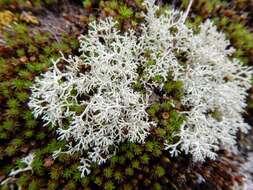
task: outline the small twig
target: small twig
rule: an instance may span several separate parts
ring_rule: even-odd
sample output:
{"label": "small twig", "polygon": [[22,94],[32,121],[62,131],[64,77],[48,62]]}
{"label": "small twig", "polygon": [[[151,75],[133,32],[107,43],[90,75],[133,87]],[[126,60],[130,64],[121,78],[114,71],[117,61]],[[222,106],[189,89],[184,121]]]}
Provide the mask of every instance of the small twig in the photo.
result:
{"label": "small twig", "polygon": [[33,167],[29,166],[23,169],[20,169],[13,171],[8,175],[10,176],[14,176],[22,172],[28,171],[33,169],[31,168]]}
{"label": "small twig", "polygon": [[186,10],[186,11],[182,17],[182,22],[184,23],[187,18],[189,13],[194,0],[190,0],[190,1]]}
{"label": "small twig", "polygon": [[28,166],[22,169],[12,170],[8,177],[0,183],[0,185],[2,185],[6,184],[10,181],[12,181],[12,182],[16,180],[15,176],[20,173],[23,172],[29,171],[29,170],[33,171],[32,169],[32,165],[31,167],[34,158],[34,154],[32,153],[31,152],[28,156],[24,157],[21,161],[27,165]]}
{"label": "small twig", "polygon": [[2,39],[0,39],[0,44],[7,44],[5,43],[7,42]]}

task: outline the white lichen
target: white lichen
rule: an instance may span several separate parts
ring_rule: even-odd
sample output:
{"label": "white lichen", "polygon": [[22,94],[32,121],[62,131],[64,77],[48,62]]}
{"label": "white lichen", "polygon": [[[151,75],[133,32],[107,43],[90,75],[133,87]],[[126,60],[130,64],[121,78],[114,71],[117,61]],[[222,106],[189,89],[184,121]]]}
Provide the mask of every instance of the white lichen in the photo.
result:
{"label": "white lichen", "polygon": [[252,74],[251,68],[244,66],[237,60],[231,58],[234,49],[228,48],[230,44],[225,38],[224,34],[217,31],[216,27],[208,20],[202,24],[199,33],[193,36],[188,38],[187,53],[187,59],[186,68],[181,73],[178,79],[184,83],[184,90],[185,94],[182,100],[182,104],[190,110],[183,112],[187,117],[186,122],[181,128],[180,132],[176,135],[180,137],[180,141],[173,145],[167,145],[167,148],[172,148],[171,153],[176,155],[178,149],[192,154],[195,161],[204,161],[207,157],[213,159],[216,155],[215,151],[222,147],[227,149],[232,147],[236,142],[236,134],[239,129],[243,132],[247,132],[249,125],[245,123],[241,115],[246,107],[246,90],[251,86],[250,81]]}
{"label": "white lichen", "polygon": [[[151,121],[145,110],[149,105],[149,99],[153,92],[154,88],[162,88],[169,71],[173,74],[174,80],[182,81],[184,85],[184,96],[181,103],[185,109],[180,112],[186,116],[186,121],[175,135],[179,137],[179,141],[174,144],[167,144],[165,139],[165,146],[174,156],[180,151],[192,154],[195,161],[203,161],[207,158],[214,159],[216,155],[215,151],[222,147],[228,148],[234,145],[236,141],[235,134],[239,129],[246,133],[249,127],[243,120],[241,115],[246,105],[245,100],[247,95],[246,91],[250,86],[252,71],[237,60],[231,58],[234,51],[230,46],[223,33],[218,32],[216,27],[208,20],[200,26],[200,32],[196,34],[189,28],[184,23],[189,11],[182,13],[175,10],[167,10],[162,14],[158,16],[157,12],[159,8],[153,0],[144,0],[147,12],[143,13],[145,21],[141,26],[141,34],[136,34],[132,29],[123,34],[116,29],[117,23],[110,18],[90,23],[88,34],[80,37],[80,56],[71,56],[67,58],[63,56],[58,60],[53,62],[53,66],[45,73],[35,79],[29,104],[36,118],[40,116],[46,124],[57,128],[58,139],[68,142],[65,151],[55,151],[54,157],[63,152],[68,154],[81,153],[81,164],[79,168],[83,177],[91,172],[89,168],[91,162],[104,163],[109,157],[115,153],[118,144],[125,141],[144,143],[151,127],[156,127],[155,123]],[[131,87],[138,80],[145,86],[146,93],[135,92]],[[65,67],[60,69],[58,65],[64,59]],[[137,72],[138,67],[143,69],[141,77]],[[77,112],[75,108],[82,110]]]}
{"label": "white lichen", "polygon": [[[149,121],[148,115],[145,110],[148,105],[148,100],[146,96],[134,91],[131,87],[138,77],[137,70],[138,63],[136,61],[138,58],[135,50],[139,45],[134,31],[130,31],[123,35],[115,28],[116,23],[110,18],[97,22],[91,22],[88,34],[80,37],[80,52],[82,53],[80,57],[71,57],[67,58],[63,57],[56,61],[51,69],[35,80],[35,85],[31,88],[33,93],[30,100],[29,105],[33,110],[35,117],[41,115],[46,125],[50,124],[57,127],[58,139],[69,142],[65,153],[72,154],[76,152],[87,155],[86,159],[82,158],[80,163],[84,164],[79,168],[82,172],[82,176],[89,173],[89,162],[104,163],[114,151],[110,152],[109,148],[115,149],[117,144],[126,140],[133,142],[143,143],[149,132],[152,122]],[[57,65],[63,59],[67,64],[66,68],[60,70]],[[83,111],[79,114],[70,108],[77,106]],[[81,69],[85,67],[90,69],[88,72],[82,73]],[[66,126],[65,119],[70,123]],[[57,156],[60,152],[59,150],[55,155]]]}

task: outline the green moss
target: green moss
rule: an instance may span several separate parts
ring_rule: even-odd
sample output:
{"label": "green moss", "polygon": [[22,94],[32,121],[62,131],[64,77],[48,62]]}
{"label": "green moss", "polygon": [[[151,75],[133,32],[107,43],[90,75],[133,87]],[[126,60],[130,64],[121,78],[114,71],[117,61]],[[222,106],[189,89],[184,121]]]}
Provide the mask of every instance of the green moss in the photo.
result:
{"label": "green moss", "polygon": [[68,182],[68,184],[64,187],[67,189],[71,190],[75,190],[76,189],[76,185],[75,182]]}
{"label": "green moss", "polygon": [[119,157],[117,156],[112,156],[110,159],[110,163],[113,165],[117,164],[119,161]]}
{"label": "green moss", "polygon": [[113,172],[111,168],[105,168],[103,172],[105,177],[107,178],[111,178],[113,174]]}
{"label": "green moss", "polygon": [[26,175],[22,175],[18,178],[17,183],[19,186],[25,186],[28,182],[28,176],[27,175],[25,176]]}
{"label": "green moss", "polygon": [[159,103],[154,103],[147,111],[150,115],[154,117],[156,112],[158,111],[160,107]]}
{"label": "green moss", "polygon": [[164,176],[166,172],[164,168],[160,166],[156,166],[154,169],[154,171],[153,175],[156,177],[160,177]]}
{"label": "green moss", "polygon": [[29,97],[28,93],[24,92],[17,92],[16,95],[17,99],[21,102],[23,102],[27,101]]}
{"label": "green moss", "polygon": [[52,190],[56,190],[58,186],[58,181],[55,181],[51,180],[50,182],[49,180],[48,187],[49,189]]}
{"label": "green moss", "polygon": [[90,0],[83,0],[83,5],[86,9],[87,8],[92,6],[92,1]]}
{"label": "green moss", "polygon": [[128,18],[132,17],[133,13],[133,12],[131,8],[126,6],[127,5],[121,5],[119,9],[119,13],[122,17],[126,19],[127,18]]}
{"label": "green moss", "polygon": [[105,190],[114,190],[115,189],[115,185],[111,182],[106,182],[105,185]]}
{"label": "green moss", "polygon": [[27,130],[27,132],[26,130],[24,134],[26,138],[29,138],[33,137],[33,131],[31,130]]}
{"label": "green moss", "polygon": [[67,168],[68,169],[65,169],[63,173],[63,177],[66,179],[70,179],[72,175],[72,170]]}
{"label": "green moss", "polygon": [[134,158],[134,153],[130,151],[127,151],[126,153],[126,157],[131,160]]}
{"label": "green moss", "polygon": [[18,49],[16,52],[18,57],[21,57],[25,55],[25,51],[22,49]]}
{"label": "green moss", "polygon": [[8,107],[11,108],[17,108],[19,105],[19,103],[16,99],[12,98],[8,100],[7,103]]}
{"label": "green moss", "polygon": [[15,126],[13,121],[11,120],[6,120],[8,121],[4,121],[1,127],[2,128],[8,130],[9,130],[13,127]]}
{"label": "green moss", "polygon": [[37,175],[41,176],[44,172],[43,162],[40,158],[39,159],[37,155],[32,163],[32,166],[33,170]]}
{"label": "green moss", "polygon": [[12,142],[13,145],[19,147],[23,144],[23,140],[20,138],[15,138],[17,139],[13,139]]}
{"label": "green moss", "polygon": [[133,160],[132,163],[132,167],[135,169],[140,169],[140,165],[139,161],[135,160]]}
{"label": "green moss", "polygon": [[31,180],[33,181],[29,184],[28,189],[29,190],[39,190],[39,186],[37,181],[35,180]]}
{"label": "green moss", "polygon": [[129,176],[132,176],[134,174],[134,170],[132,168],[128,167],[127,167],[125,171],[125,174]]}
{"label": "green moss", "polygon": [[154,189],[155,190],[162,190],[162,186],[158,183],[154,183],[154,187],[153,185]]}
{"label": "green moss", "polygon": [[120,171],[116,171],[114,174],[114,179],[118,182],[122,182],[124,180],[124,176],[123,175]]}
{"label": "green moss", "polygon": [[103,182],[101,177],[95,177],[94,183],[99,186],[101,186]]}
{"label": "green moss", "polygon": [[147,154],[143,154],[145,155],[142,155],[140,159],[143,164],[148,164],[150,159],[148,155]]}
{"label": "green moss", "polygon": [[11,156],[15,154],[16,152],[16,147],[14,145],[10,145],[6,147],[5,151],[8,156]]}
{"label": "green moss", "polygon": [[[7,132],[1,132],[0,135],[0,140],[3,140],[8,138],[8,136]],[[1,159],[3,159],[3,155],[1,155]]]}

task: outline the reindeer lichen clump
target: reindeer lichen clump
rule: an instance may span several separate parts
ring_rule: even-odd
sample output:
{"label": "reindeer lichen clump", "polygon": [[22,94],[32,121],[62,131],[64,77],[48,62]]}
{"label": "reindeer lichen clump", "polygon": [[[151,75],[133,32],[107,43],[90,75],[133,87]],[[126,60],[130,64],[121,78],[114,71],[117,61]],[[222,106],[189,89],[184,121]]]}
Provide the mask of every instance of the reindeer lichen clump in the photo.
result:
{"label": "reindeer lichen clump", "polygon": [[[149,118],[146,109],[150,106],[151,98],[154,94],[155,89],[162,89],[169,73],[173,75],[173,80],[180,81],[184,84],[184,95],[181,102],[182,106],[180,113],[186,116],[186,120],[179,131],[174,135],[179,137],[178,143],[170,144],[164,137],[165,149],[169,149],[173,155],[177,155],[178,151],[192,154],[194,161],[203,161],[207,158],[214,159],[216,155],[215,151],[221,146],[228,148],[235,144],[235,134],[239,129],[246,133],[249,127],[243,120],[241,114],[246,105],[246,91],[250,86],[250,80],[252,72],[249,68],[241,65],[238,61],[231,58],[234,51],[230,46],[223,33],[218,32],[215,26],[208,20],[200,26],[200,32],[196,34],[184,24],[190,8],[184,13],[173,10],[167,10],[158,15],[159,8],[153,0],[144,0],[147,12],[143,13],[145,21],[140,27],[140,34],[132,30],[123,34],[117,30],[117,23],[111,18],[90,23],[89,34],[79,37],[81,56],[60,57],[50,69],[35,80],[29,105],[36,117],[42,116],[46,124],[57,128],[58,139],[68,142],[65,150],[56,151],[55,158],[60,152],[69,154],[80,153],[82,164],[79,168],[83,176],[89,174],[91,161],[101,164],[116,152],[118,144],[125,141],[144,143],[152,127],[156,127],[156,123]],[[133,86],[138,80],[144,88],[145,92],[135,91]],[[64,60],[65,65],[61,66]]]}
{"label": "reindeer lichen clump", "polygon": [[187,61],[184,70],[178,79],[184,83],[184,96],[181,103],[188,109],[181,113],[187,116],[186,122],[176,136],[180,136],[180,140],[175,145],[167,145],[167,148],[171,149],[171,153],[177,155],[178,149],[192,154],[195,161],[204,161],[207,157],[213,159],[216,157],[215,151],[219,149],[221,145],[225,148],[231,148],[236,142],[236,134],[239,129],[243,132],[247,132],[250,126],[245,122],[241,114],[246,106],[246,91],[251,86],[250,81],[252,74],[251,68],[244,66],[237,60],[230,58],[234,52],[234,48],[229,48],[230,43],[225,39],[225,35],[217,31],[217,28],[208,20],[200,26],[200,33],[189,37],[186,46],[188,50],[185,52],[187,55]]}

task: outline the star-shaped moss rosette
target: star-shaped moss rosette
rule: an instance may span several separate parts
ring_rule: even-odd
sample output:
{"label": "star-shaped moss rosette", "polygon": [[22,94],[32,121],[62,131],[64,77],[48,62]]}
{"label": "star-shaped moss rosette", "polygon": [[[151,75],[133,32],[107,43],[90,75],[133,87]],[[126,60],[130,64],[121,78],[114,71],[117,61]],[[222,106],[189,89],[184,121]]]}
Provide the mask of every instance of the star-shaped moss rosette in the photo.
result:
{"label": "star-shaped moss rosette", "polygon": [[[143,15],[145,20],[141,26],[140,34],[130,30],[123,34],[117,29],[117,23],[111,17],[90,23],[90,28],[87,35],[79,37],[81,56],[60,57],[47,72],[38,77],[33,85],[29,105],[36,117],[40,117],[44,120],[45,124],[56,128],[59,140],[67,141],[66,149],[56,151],[54,155],[55,159],[60,153],[73,154],[79,152],[81,165],[79,168],[83,176],[90,173],[89,165],[93,162],[101,164],[117,152],[117,147],[119,143],[127,141],[139,143],[144,143],[146,138],[149,134],[151,128],[156,127],[156,122],[151,120],[146,110],[150,107],[155,89],[162,89],[167,79],[168,73],[172,74],[174,81],[181,81],[183,85],[183,93],[180,112],[186,119],[178,132],[172,135],[178,137],[174,144],[170,144],[171,138],[164,137],[165,148],[173,155],[177,155],[178,151],[192,154],[194,161],[203,161],[207,158],[215,159],[217,150],[221,147],[229,148],[235,145],[235,135],[238,129],[246,133],[249,127],[244,121],[241,115],[246,105],[245,100],[247,95],[246,90],[250,88],[251,70],[232,57],[234,51],[224,34],[217,31],[216,27],[208,20],[200,26],[200,31],[196,33],[184,23],[190,8],[184,13],[174,10],[167,10],[161,13],[153,0],[145,0],[144,4],[147,10]],[[139,82],[145,91],[134,90],[133,85]],[[175,106],[172,100],[170,105]],[[65,65],[61,64],[63,60]]]}

